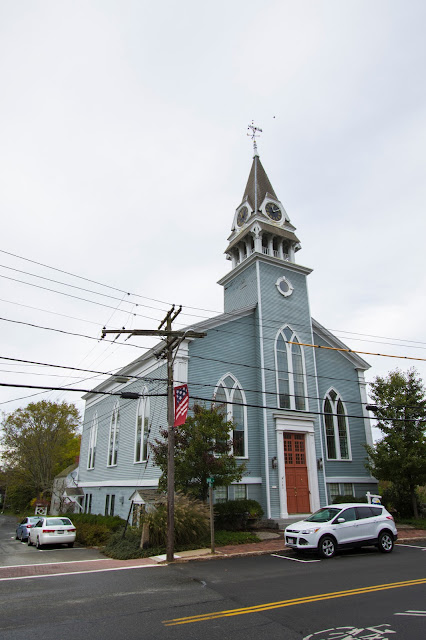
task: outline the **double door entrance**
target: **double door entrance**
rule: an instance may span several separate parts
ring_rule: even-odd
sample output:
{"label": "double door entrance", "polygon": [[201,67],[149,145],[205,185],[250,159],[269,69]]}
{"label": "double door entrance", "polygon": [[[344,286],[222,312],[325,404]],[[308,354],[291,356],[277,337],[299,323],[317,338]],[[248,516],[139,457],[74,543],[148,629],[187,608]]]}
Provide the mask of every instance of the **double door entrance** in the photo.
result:
{"label": "double door entrance", "polygon": [[305,434],[291,433],[284,432],[284,454],[287,500],[287,509],[289,514],[306,513],[310,513],[310,495],[308,479],[308,473],[306,461],[305,438]]}

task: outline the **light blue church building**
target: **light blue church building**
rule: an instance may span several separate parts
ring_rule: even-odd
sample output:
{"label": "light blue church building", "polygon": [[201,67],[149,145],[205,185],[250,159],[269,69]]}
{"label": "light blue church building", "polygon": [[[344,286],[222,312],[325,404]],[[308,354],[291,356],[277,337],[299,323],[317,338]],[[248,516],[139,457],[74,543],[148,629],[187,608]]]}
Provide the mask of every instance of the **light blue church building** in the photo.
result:
{"label": "light blue church building", "polygon": [[[339,495],[365,496],[367,491],[377,492],[377,483],[365,468],[365,444],[372,444],[364,373],[370,366],[355,353],[340,351],[346,345],[311,317],[307,285],[307,279],[312,270],[299,262],[300,243],[286,210],[278,198],[256,152],[242,200],[234,214],[226,254],[232,268],[219,282],[224,291],[224,313],[190,327],[208,334],[202,339],[185,339],[180,346],[175,360],[174,375],[177,384],[188,383],[190,396],[224,403],[235,427],[232,434],[234,455],[247,462],[247,472],[240,483],[215,488],[215,501],[248,497],[260,501],[267,519],[277,520],[312,512]],[[158,360],[154,348],[122,369],[85,396],[86,403],[79,472],[83,511],[95,513],[114,513],[126,518],[132,501],[147,503],[155,499],[159,474],[150,457],[150,444],[167,423],[166,397],[158,394],[166,391],[166,368],[164,360]],[[138,400],[98,395],[98,391],[139,393],[144,396]],[[319,345],[333,349],[319,349],[307,345]]]}

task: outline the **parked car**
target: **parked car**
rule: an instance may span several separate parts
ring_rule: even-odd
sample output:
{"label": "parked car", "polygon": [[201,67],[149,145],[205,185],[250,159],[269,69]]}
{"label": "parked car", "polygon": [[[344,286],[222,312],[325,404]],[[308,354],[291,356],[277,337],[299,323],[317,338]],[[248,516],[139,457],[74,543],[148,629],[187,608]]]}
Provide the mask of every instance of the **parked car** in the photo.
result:
{"label": "parked car", "polygon": [[325,506],[304,520],[288,525],[285,530],[285,541],[287,546],[299,551],[306,550],[316,550],[321,558],[330,558],[334,556],[338,548],[374,545],[383,553],[389,553],[393,550],[394,542],[397,538],[397,531],[393,517],[382,505],[368,505],[364,503],[348,503],[342,504]]}
{"label": "parked car", "polygon": [[55,517],[39,517],[37,522],[29,529],[28,542],[29,546],[35,545],[38,549],[42,549],[46,545],[66,544],[70,547],[73,547],[76,536],[76,528],[68,517],[57,516]]}
{"label": "parked car", "polygon": [[18,524],[16,528],[16,539],[23,541],[28,539],[29,530],[40,518],[40,516],[30,516],[24,518],[21,523]]}

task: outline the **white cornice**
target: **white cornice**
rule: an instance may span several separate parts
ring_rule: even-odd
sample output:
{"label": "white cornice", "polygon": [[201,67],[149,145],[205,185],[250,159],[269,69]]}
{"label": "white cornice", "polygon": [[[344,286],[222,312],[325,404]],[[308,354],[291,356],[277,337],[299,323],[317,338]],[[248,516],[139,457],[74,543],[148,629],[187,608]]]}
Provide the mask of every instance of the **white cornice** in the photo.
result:
{"label": "white cornice", "polygon": [[310,268],[290,262],[284,261],[279,258],[260,253],[254,252],[249,257],[239,264],[227,274],[218,281],[218,285],[225,285],[238,274],[257,261],[268,263],[281,268],[306,275],[308,275],[314,270]]}

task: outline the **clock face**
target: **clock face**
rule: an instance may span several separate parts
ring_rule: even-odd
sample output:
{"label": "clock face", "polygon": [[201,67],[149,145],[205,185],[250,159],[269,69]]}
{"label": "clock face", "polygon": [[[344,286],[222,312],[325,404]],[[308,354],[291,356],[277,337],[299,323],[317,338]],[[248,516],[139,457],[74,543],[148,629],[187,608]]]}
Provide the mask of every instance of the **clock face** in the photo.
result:
{"label": "clock face", "polygon": [[248,208],[245,206],[240,209],[240,210],[237,217],[237,222],[238,226],[242,226],[247,219],[248,217]]}
{"label": "clock face", "polygon": [[269,202],[268,204],[267,202],[265,209],[267,214],[272,220],[277,221],[281,220],[282,216],[282,213],[280,208],[275,203]]}

